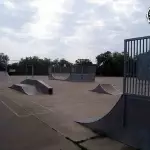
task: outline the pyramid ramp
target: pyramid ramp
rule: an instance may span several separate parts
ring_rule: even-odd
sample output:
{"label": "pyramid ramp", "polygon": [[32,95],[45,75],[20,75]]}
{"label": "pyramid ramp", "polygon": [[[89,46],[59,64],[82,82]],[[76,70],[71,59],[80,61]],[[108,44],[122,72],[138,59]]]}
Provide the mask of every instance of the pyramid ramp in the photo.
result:
{"label": "pyramid ramp", "polygon": [[10,87],[11,88],[13,89],[21,92],[28,95],[44,94],[51,94],[49,95],[53,94],[53,88],[43,82],[44,81],[31,79],[27,79],[23,81],[19,84],[15,84]]}
{"label": "pyramid ramp", "polygon": [[118,102],[116,104],[112,109],[106,116],[95,118],[90,118],[86,120],[82,121],[75,121],[78,123],[86,127],[99,134],[100,135],[109,137],[114,140],[118,141],[135,148],[137,149],[144,150],[150,150],[150,121],[147,116],[150,114],[150,102],[148,97],[141,97],[134,95],[122,95]]}
{"label": "pyramid ramp", "polygon": [[94,89],[90,91],[95,92],[102,94],[116,95],[123,94],[118,90],[116,89],[114,85],[110,84],[100,84]]}
{"label": "pyramid ramp", "polygon": [[40,93],[35,87],[36,86],[33,86],[25,84],[15,84],[10,87],[11,88],[15,90],[23,93],[29,95],[36,95]]}

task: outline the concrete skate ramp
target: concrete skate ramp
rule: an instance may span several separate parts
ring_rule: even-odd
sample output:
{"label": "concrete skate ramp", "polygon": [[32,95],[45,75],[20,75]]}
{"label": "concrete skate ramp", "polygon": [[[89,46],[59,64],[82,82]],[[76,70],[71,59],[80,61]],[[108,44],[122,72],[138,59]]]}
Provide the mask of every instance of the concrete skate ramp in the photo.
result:
{"label": "concrete skate ramp", "polygon": [[53,94],[53,88],[43,82],[43,81],[31,79],[27,79],[23,81],[22,80],[21,84],[15,84],[10,87],[11,88],[21,92],[28,95],[44,94],[51,94],[49,95]]}
{"label": "concrete skate ramp", "polygon": [[25,84],[15,84],[11,86],[11,88],[16,90],[17,91],[21,92],[28,95],[34,95],[39,94],[39,90],[38,92],[35,86],[33,86]]}
{"label": "concrete skate ramp", "polygon": [[62,79],[62,78],[55,77],[53,74],[50,74],[49,77],[50,80],[58,80],[65,81],[80,82],[91,82],[95,81],[95,74],[81,74],[71,73],[71,74],[67,76],[67,77]]}
{"label": "concrete skate ramp", "polygon": [[11,79],[7,72],[3,71],[0,71],[0,90],[1,88],[4,89],[2,88],[7,87],[11,85],[12,85]]}
{"label": "concrete skate ramp", "polygon": [[90,91],[95,92],[102,94],[116,95],[123,94],[118,90],[111,84],[100,84],[94,89]]}
{"label": "concrete skate ramp", "polygon": [[72,73],[69,80],[73,82],[91,82],[95,81],[95,74],[80,74]]}
{"label": "concrete skate ramp", "polygon": [[49,77],[50,80],[54,80],[65,81],[69,80],[70,76],[70,74],[50,74]]}
{"label": "concrete skate ramp", "polygon": [[0,71],[0,82],[8,81],[9,77],[10,78],[7,72],[3,71]]}
{"label": "concrete skate ramp", "polygon": [[150,150],[150,119],[147,117],[150,113],[150,103],[149,98],[145,97],[141,97],[133,95],[122,95],[118,102],[117,103],[107,115],[103,117],[95,118],[88,119],[84,121],[77,121],[77,124],[78,123],[85,126],[95,132],[101,135],[106,136],[107,136],[113,139],[121,142],[125,144],[133,147],[137,149],[146,150]]}
{"label": "concrete skate ramp", "polygon": [[7,72],[3,71],[0,71],[0,86],[4,84],[8,84],[6,83],[10,82],[10,77]]}

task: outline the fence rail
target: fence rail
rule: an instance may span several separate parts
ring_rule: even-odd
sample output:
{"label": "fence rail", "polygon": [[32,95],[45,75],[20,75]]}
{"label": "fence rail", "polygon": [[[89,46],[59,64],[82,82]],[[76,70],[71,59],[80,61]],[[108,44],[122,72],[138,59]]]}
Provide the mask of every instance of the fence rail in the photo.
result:
{"label": "fence rail", "polygon": [[125,47],[124,54],[124,93],[129,94],[133,94],[146,96],[150,96],[150,56],[150,36],[145,36],[147,37],[141,37],[129,39],[126,39],[124,42],[124,49]]}
{"label": "fence rail", "polygon": [[49,73],[70,73],[85,74],[95,74],[96,72],[96,66],[84,66],[76,65],[78,66],[66,67],[58,67],[50,66],[49,69]]}

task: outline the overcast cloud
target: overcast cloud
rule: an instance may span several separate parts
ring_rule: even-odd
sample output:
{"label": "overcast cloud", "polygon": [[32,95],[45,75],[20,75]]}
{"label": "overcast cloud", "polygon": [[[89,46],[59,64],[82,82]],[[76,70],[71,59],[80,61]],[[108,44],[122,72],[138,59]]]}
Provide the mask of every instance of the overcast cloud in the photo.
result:
{"label": "overcast cloud", "polygon": [[70,61],[74,62],[78,58],[88,58],[95,62],[95,56],[107,50],[114,51],[123,51],[123,40],[126,38],[150,35],[150,26],[146,19],[146,14],[150,5],[150,0],[54,0],[0,0],[0,46],[1,52],[7,53],[12,60],[17,60],[23,57],[36,55],[42,58],[46,57],[54,59],[57,58],[64,58]]}

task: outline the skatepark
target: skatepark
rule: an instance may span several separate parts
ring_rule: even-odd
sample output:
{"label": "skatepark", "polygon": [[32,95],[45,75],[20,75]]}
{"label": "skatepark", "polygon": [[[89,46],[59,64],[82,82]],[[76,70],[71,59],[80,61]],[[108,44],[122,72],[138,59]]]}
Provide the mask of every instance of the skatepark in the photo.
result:
{"label": "skatepark", "polygon": [[[1,104],[0,102],[1,112],[0,118],[1,122],[1,136],[1,143],[0,145],[1,149],[16,149],[20,150],[28,148],[29,149],[37,149],[41,150],[54,149],[58,150],[59,149],[87,149],[91,150],[95,149],[99,149],[99,145],[103,149],[108,149],[122,150],[128,147],[116,141],[111,140],[108,138],[102,138],[98,135],[76,123],[75,124],[75,120],[81,120],[85,118],[93,117],[103,115],[108,113],[112,107],[116,104],[120,96],[118,94],[117,96],[105,94],[99,94],[90,92],[89,90],[97,86],[97,82],[101,83],[105,83],[116,84],[117,87],[121,89],[122,82],[122,78],[96,78],[96,82],[90,83],[67,82],[67,81],[50,80],[45,76],[35,76],[34,79],[42,80],[44,82],[53,87],[54,91],[53,95],[27,95],[9,88],[7,88],[7,84],[16,84],[24,80],[26,76],[10,76],[9,83],[5,82],[5,87],[4,84],[0,86]],[[9,145],[5,143],[9,141]]]}
{"label": "skatepark", "polygon": [[[10,76],[5,72],[1,72],[0,93],[1,100],[0,101],[0,134],[0,149],[7,150],[23,150],[27,149],[46,150],[50,149],[59,150],[100,150],[132,150],[136,149],[145,150],[150,150],[150,122],[146,117],[149,113],[150,107],[149,98],[150,94],[149,87],[149,64],[150,52],[149,54],[147,43],[150,42],[150,37],[137,37],[139,38],[127,39],[125,40],[124,75],[124,77],[95,77],[93,68],[85,67],[75,66],[75,71],[70,71],[70,75],[62,74],[59,73],[54,75],[51,70],[47,76],[32,76],[27,78],[26,76]],[[143,48],[141,45],[141,41],[143,41]],[[135,42],[137,45],[137,50],[136,52]],[[136,55],[138,50],[140,53]],[[145,67],[142,66],[144,63]]]}

